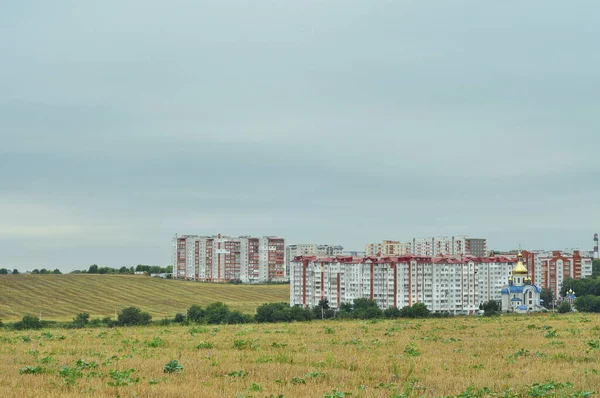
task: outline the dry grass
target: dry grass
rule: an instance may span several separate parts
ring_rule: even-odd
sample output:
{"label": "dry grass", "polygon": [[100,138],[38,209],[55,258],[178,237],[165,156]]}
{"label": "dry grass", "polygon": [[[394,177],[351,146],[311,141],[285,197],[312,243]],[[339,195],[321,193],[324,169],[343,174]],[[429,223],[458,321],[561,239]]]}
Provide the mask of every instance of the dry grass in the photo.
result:
{"label": "dry grass", "polygon": [[[106,329],[50,330],[51,338],[42,331],[0,332],[0,397],[134,396],[155,397],[322,397],[334,390],[351,393],[353,397],[362,397],[423,396],[457,395],[470,385],[502,392],[511,387],[520,395],[525,395],[532,383],[571,382],[575,388],[560,390],[558,396],[576,391],[600,391],[600,349],[594,350],[586,343],[600,339],[600,316],[571,314],[563,316],[548,315],[493,318],[465,318],[366,322],[358,321],[226,326],[184,326]],[[97,370],[84,370],[73,386],[67,385],[57,372],[61,366],[74,366],[78,359],[98,362]],[[136,369],[131,377],[140,377],[139,382],[120,387],[110,386],[109,370]],[[185,368],[182,374],[165,374],[162,367],[171,359],[177,359]],[[43,367],[43,374],[19,375],[19,369],[27,365]],[[164,346],[151,348],[145,343],[157,337],[164,341]],[[202,342],[212,344],[213,348],[196,348]],[[543,337],[555,333],[556,337]]]}
{"label": "dry grass", "polygon": [[18,320],[25,314],[38,315],[41,310],[43,320],[71,320],[77,313],[88,312],[94,317],[113,316],[123,308],[133,305],[151,313],[155,319],[174,316],[178,312],[185,312],[190,305],[195,304],[205,305],[215,301],[223,301],[231,307],[246,313],[253,313],[258,305],[268,302],[289,302],[289,285],[261,285],[257,286],[222,284],[211,284],[128,275],[98,275],[75,274],[71,275],[0,275],[0,320]]}

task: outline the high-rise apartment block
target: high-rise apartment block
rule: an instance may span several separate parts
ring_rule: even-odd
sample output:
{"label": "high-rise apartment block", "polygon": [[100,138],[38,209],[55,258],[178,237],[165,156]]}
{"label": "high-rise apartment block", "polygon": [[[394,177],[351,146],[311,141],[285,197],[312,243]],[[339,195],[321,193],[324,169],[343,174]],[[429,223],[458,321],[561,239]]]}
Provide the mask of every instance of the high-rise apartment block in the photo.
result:
{"label": "high-rise apartment block", "polygon": [[482,238],[474,238],[463,236],[441,236],[437,237],[414,238],[409,242],[411,254],[421,256],[463,255],[482,257],[487,256],[487,240]]}
{"label": "high-rise apartment block", "polygon": [[406,251],[406,245],[399,241],[384,240],[380,243],[373,243],[365,245],[365,250],[366,256],[397,256],[403,254],[411,254]]}
{"label": "high-rise apartment block", "polygon": [[219,235],[211,236],[183,235],[174,237],[172,258],[173,264],[173,278],[182,279],[217,282],[227,282],[233,280],[240,280],[245,283],[254,283],[272,281],[285,281],[285,243],[283,238],[275,237],[252,237],[246,236],[236,237]]}
{"label": "high-rise apartment block", "polygon": [[567,251],[523,251],[523,260],[527,266],[533,283],[543,288],[547,288],[552,290],[554,299],[556,300],[561,289],[565,278],[570,277],[576,279],[580,279],[592,275],[592,253],[575,250],[569,250]]}
{"label": "high-rise apartment block", "polygon": [[463,255],[481,257],[487,256],[487,240],[480,238],[472,238],[464,236],[441,236],[437,237],[414,238],[408,241],[403,242],[399,241],[384,240],[381,244],[377,243],[367,244],[365,250],[367,256],[384,256],[405,255],[428,256],[458,256]]}
{"label": "high-rise apartment block", "polygon": [[295,258],[301,256],[317,256],[321,257],[330,256],[341,256],[344,254],[343,247],[339,245],[311,244],[295,244],[286,246],[286,275],[289,276],[290,268],[290,262]]}
{"label": "high-rise apartment block", "polygon": [[469,257],[465,256],[433,257],[408,255],[410,256],[371,257],[358,258],[350,257],[298,257],[291,262],[290,283],[290,304],[313,307],[322,299],[327,299],[331,308],[338,309],[342,303],[352,303],[355,298],[367,298],[375,300],[381,309],[408,306],[418,302],[423,303],[432,311],[439,312],[447,311],[456,314],[472,314],[477,312],[481,303],[491,300],[501,301],[501,289],[506,286],[517,257],[496,256],[492,257]]}

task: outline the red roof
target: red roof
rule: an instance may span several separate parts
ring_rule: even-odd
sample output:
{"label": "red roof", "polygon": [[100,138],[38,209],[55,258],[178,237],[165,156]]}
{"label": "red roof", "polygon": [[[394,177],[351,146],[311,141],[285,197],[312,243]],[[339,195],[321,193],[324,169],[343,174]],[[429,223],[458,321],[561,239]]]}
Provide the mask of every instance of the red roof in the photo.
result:
{"label": "red roof", "polygon": [[338,263],[373,263],[377,264],[392,263],[408,263],[414,261],[418,263],[445,264],[465,264],[471,261],[478,263],[512,263],[518,260],[515,258],[504,256],[485,257],[457,256],[446,256],[432,257],[422,256],[407,255],[403,256],[376,256],[360,257],[344,256],[328,257],[306,256],[299,256],[294,258],[293,262],[301,262],[305,261],[323,263],[330,263],[334,262]]}

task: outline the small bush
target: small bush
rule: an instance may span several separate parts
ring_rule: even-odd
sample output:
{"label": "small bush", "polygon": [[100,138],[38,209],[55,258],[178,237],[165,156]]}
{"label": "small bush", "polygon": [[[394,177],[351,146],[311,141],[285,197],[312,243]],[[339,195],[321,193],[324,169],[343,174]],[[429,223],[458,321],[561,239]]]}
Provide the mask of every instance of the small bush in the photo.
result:
{"label": "small bush", "polygon": [[179,364],[177,360],[172,360],[165,364],[165,365],[163,369],[164,373],[173,373],[182,372],[184,368],[183,367],[183,366]]}
{"label": "small bush", "polygon": [[123,386],[127,386],[133,384],[139,383],[139,378],[134,378],[130,375],[135,372],[135,369],[128,369],[121,371],[113,370],[109,371],[109,375],[112,379],[112,381],[108,382],[107,385],[116,387]]}
{"label": "small bush", "polygon": [[83,312],[85,313],[79,313],[73,320],[73,324],[72,322],[73,327],[80,328],[82,328],[89,324],[90,315],[91,314]]}
{"label": "small bush", "polygon": [[173,321],[175,323],[182,323],[186,321],[186,315],[181,313],[177,313],[174,318]]}
{"label": "small bush", "polygon": [[21,330],[40,329],[43,327],[43,324],[38,317],[29,315],[27,315],[23,317],[21,321],[19,321],[14,324],[14,328],[17,330]]}
{"label": "small bush", "polygon": [[558,313],[568,313],[572,311],[571,305],[569,302],[565,301],[563,301],[558,308]]}
{"label": "small bush", "polygon": [[125,326],[146,325],[150,323],[151,319],[151,315],[147,312],[143,312],[137,307],[131,307],[123,309],[118,315],[117,323],[121,326]]}
{"label": "small bush", "polygon": [[41,367],[37,366],[26,366],[23,368],[19,369],[19,374],[39,374],[43,372],[43,370]]}
{"label": "small bush", "polygon": [[147,347],[154,348],[162,347],[166,345],[166,342],[159,337],[154,337],[152,340],[146,341],[144,343]]}

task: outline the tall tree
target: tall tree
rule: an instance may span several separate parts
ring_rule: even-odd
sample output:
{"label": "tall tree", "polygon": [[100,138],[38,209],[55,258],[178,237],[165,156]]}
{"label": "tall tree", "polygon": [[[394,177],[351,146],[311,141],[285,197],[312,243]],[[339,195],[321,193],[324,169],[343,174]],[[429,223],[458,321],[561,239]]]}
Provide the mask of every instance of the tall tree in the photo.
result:
{"label": "tall tree", "polygon": [[594,261],[593,259],[592,270],[592,277],[594,278],[600,276],[600,259],[595,259]]}
{"label": "tall tree", "polygon": [[540,299],[543,300],[543,306],[547,308],[551,308],[552,307],[553,299],[553,293],[551,289],[547,288],[543,288],[541,291],[540,295]]}

